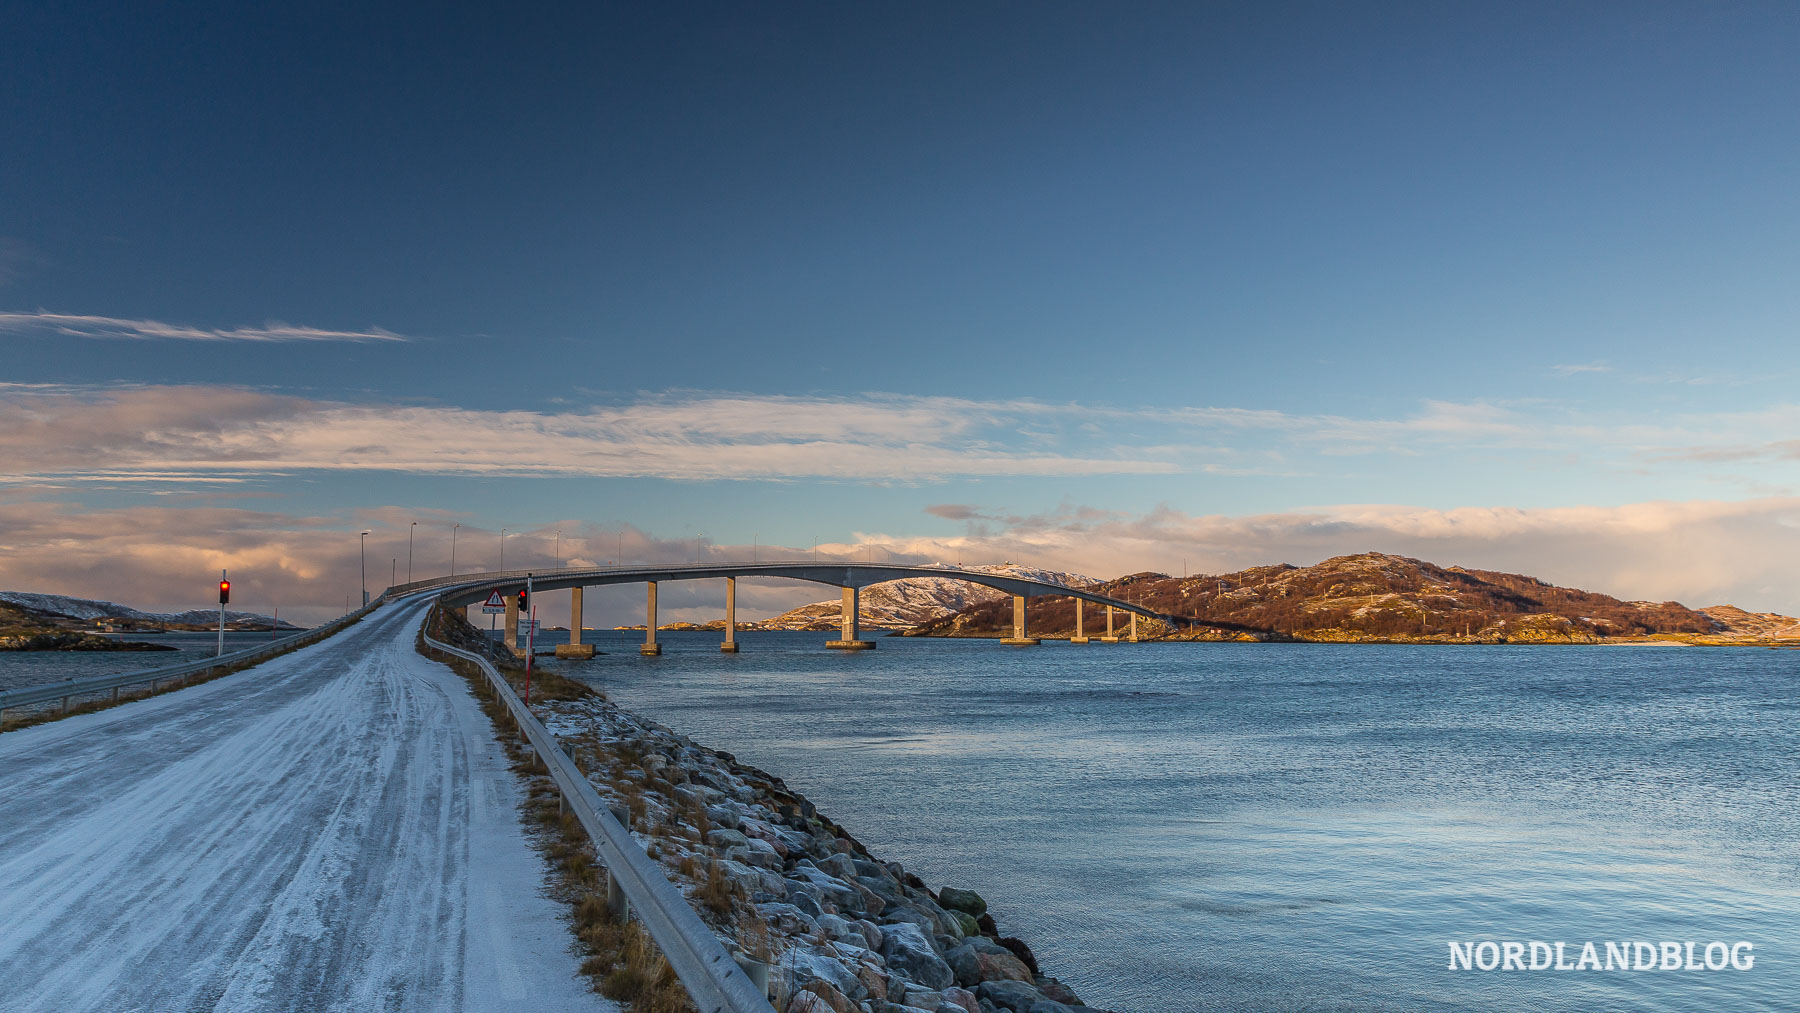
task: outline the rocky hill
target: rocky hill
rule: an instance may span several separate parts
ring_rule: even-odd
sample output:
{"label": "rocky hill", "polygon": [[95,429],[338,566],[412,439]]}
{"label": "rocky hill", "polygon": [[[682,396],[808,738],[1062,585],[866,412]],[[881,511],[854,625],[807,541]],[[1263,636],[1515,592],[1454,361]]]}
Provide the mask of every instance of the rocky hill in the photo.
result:
{"label": "rocky hill", "polygon": [[[176,613],[147,612],[112,602],[30,592],[0,591],[0,604],[9,607],[19,625],[87,632],[103,629],[130,632],[165,630],[203,631],[217,628],[218,616],[216,609],[199,609]],[[227,630],[268,631],[275,622],[271,617],[252,612],[226,610],[225,614]],[[302,628],[281,620],[278,629],[297,630]]]}
{"label": "rocky hill", "polygon": [[[1194,618],[1192,628],[1172,629],[1140,621],[1140,634],[1167,639],[1220,640],[1291,640],[1336,642],[1593,643],[1610,639],[1672,636],[1688,639],[1722,639],[1773,635],[1764,630],[1790,629],[1786,636],[1800,636],[1791,617],[1759,616],[1725,605],[1703,612],[1672,602],[1623,601],[1604,594],[1556,586],[1525,575],[1441,566],[1411,558],[1378,553],[1334,557],[1313,566],[1271,565],[1225,574],[1178,578],[1143,572],[1098,585],[1095,591],[1172,615]],[[994,637],[1010,627],[1010,609],[1004,601],[980,602],[916,628],[909,635]],[[1032,635],[1061,638],[1074,632],[1073,599],[1043,598],[1029,606]],[[1088,606],[1087,632],[1093,636],[1103,619],[1099,607]]]}
{"label": "rocky hill", "polygon": [[1791,639],[1800,638],[1800,618],[1771,613],[1753,613],[1731,605],[1706,606],[1699,610],[1713,620],[1719,627],[1718,632],[1724,635],[1774,639]]}
{"label": "rocky hill", "polygon": [[[859,610],[863,627],[875,629],[905,630],[983,603],[1008,600],[1001,592],[950,577],[917,577],[875,585],[863,589]],[[804,605],[767,620],[743,624],[748,629],[775,630],[836,630],[841,617],[841,598]],[[1095,578],[1007,563],[965,569],[1042,580],[1074,587],[1090,587],[1100,583]]]}

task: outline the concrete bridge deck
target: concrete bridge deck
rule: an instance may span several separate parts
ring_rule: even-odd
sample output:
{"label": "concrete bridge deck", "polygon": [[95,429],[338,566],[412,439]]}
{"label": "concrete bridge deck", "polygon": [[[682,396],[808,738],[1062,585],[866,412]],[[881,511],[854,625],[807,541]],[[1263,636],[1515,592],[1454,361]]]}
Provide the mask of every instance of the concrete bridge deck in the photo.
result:
{"label": "concrete bridge deck", "polygon": [[[507,597],[506,643],[517,651],[515,632],[518,618],[514,596],[529,583],[534,593],[565,589],[571,592],[570,648],[580,645],[582,587],[646,583],[646,641],[641,653],[657,655],[657,584],[667,581],[713,579],[726,580],[725,628],[721,649],[736,652],[735,581],[747,577],[783,578],[836,586],[842,589],[841,638],[826,645],[847,650],[872,649],[875,644],[860,637],[860,589],[890,581],[924,577],[959,580],[996,589],[1013,597],[1013,634],[1000,642],[1013,646],[1027,646],[1039,642],[1029,635],[1025,601],[1033,596],[1063,596],[1105,607],[1105,642],[1119,642],[1112,629],[1115,611],[1129,615],[1129,640],[1137,640],[1136,617],[1140,615],[1176,626],[1190,621],[1088,590],[1022,576],[938,565],[777,561],[571,568],[467,574],[416,582],[389,590],[400,593],[429,588],[441,588],[446,606],[458,607],[476,604],[496,591]],[[1086,643],[1083,609],[1078,607],[1075,643]]]}

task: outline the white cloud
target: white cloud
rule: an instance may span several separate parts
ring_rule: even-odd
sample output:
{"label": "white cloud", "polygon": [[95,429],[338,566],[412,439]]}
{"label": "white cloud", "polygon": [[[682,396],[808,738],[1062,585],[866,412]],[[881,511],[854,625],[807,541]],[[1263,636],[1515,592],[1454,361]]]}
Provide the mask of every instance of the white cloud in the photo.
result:
{"label": "white cloud", "polygon": [[225,329],[210,329],[150,320],[136,320],[93,315],[61,314],[40,310],[36,312],[0,312],[0,333],[41,334],[90,339],[276,343],[287,342],[402,342],[410,339],[377,327],[360,330],[333,330],[269,322],[260,327],[241,327]]}
{"label": "white cloud", "polygon": [[379,471],[456,475],[570,475],[696,479],[818,478],[928,480],[952,476],[1047,476],[1168,473],[1180,470],[1175,461],[1142,453],[1015,452],[1005,442],[1006,433],[1022,417],[1046,410],[1041,405],[877,396],[852,399],[732,396],[656,397],[621,406],[567,412],[483,411],[437,406],[363,405],[311,400],[222,387],[57,388],[0,386],[0,480],[116,481],[137,477],[241,477],[311,471]]}

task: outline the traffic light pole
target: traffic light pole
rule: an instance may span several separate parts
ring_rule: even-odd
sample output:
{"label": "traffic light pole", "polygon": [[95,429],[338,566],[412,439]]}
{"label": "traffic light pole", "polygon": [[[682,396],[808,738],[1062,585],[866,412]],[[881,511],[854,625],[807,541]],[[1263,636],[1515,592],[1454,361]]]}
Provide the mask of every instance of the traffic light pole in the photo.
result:
{"label": "traffic light pole", "polygon": [[225,614],[225,607],[228,597],[229,584],[226,570],[222,569],[220,581],[220,598],[216,656],[222,656],[224,644]]}

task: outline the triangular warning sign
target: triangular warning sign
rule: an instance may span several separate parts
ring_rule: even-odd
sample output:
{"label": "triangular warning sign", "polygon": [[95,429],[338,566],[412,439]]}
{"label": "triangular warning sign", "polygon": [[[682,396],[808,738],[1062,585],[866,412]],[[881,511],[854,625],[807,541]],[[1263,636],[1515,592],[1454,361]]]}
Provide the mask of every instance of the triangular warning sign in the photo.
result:
{"label": "triangular warning sign", "polygon": [[505,603],[500,592],[497,590],[492,591],[489,597],[485,603],[486,607],[504,607]]}

